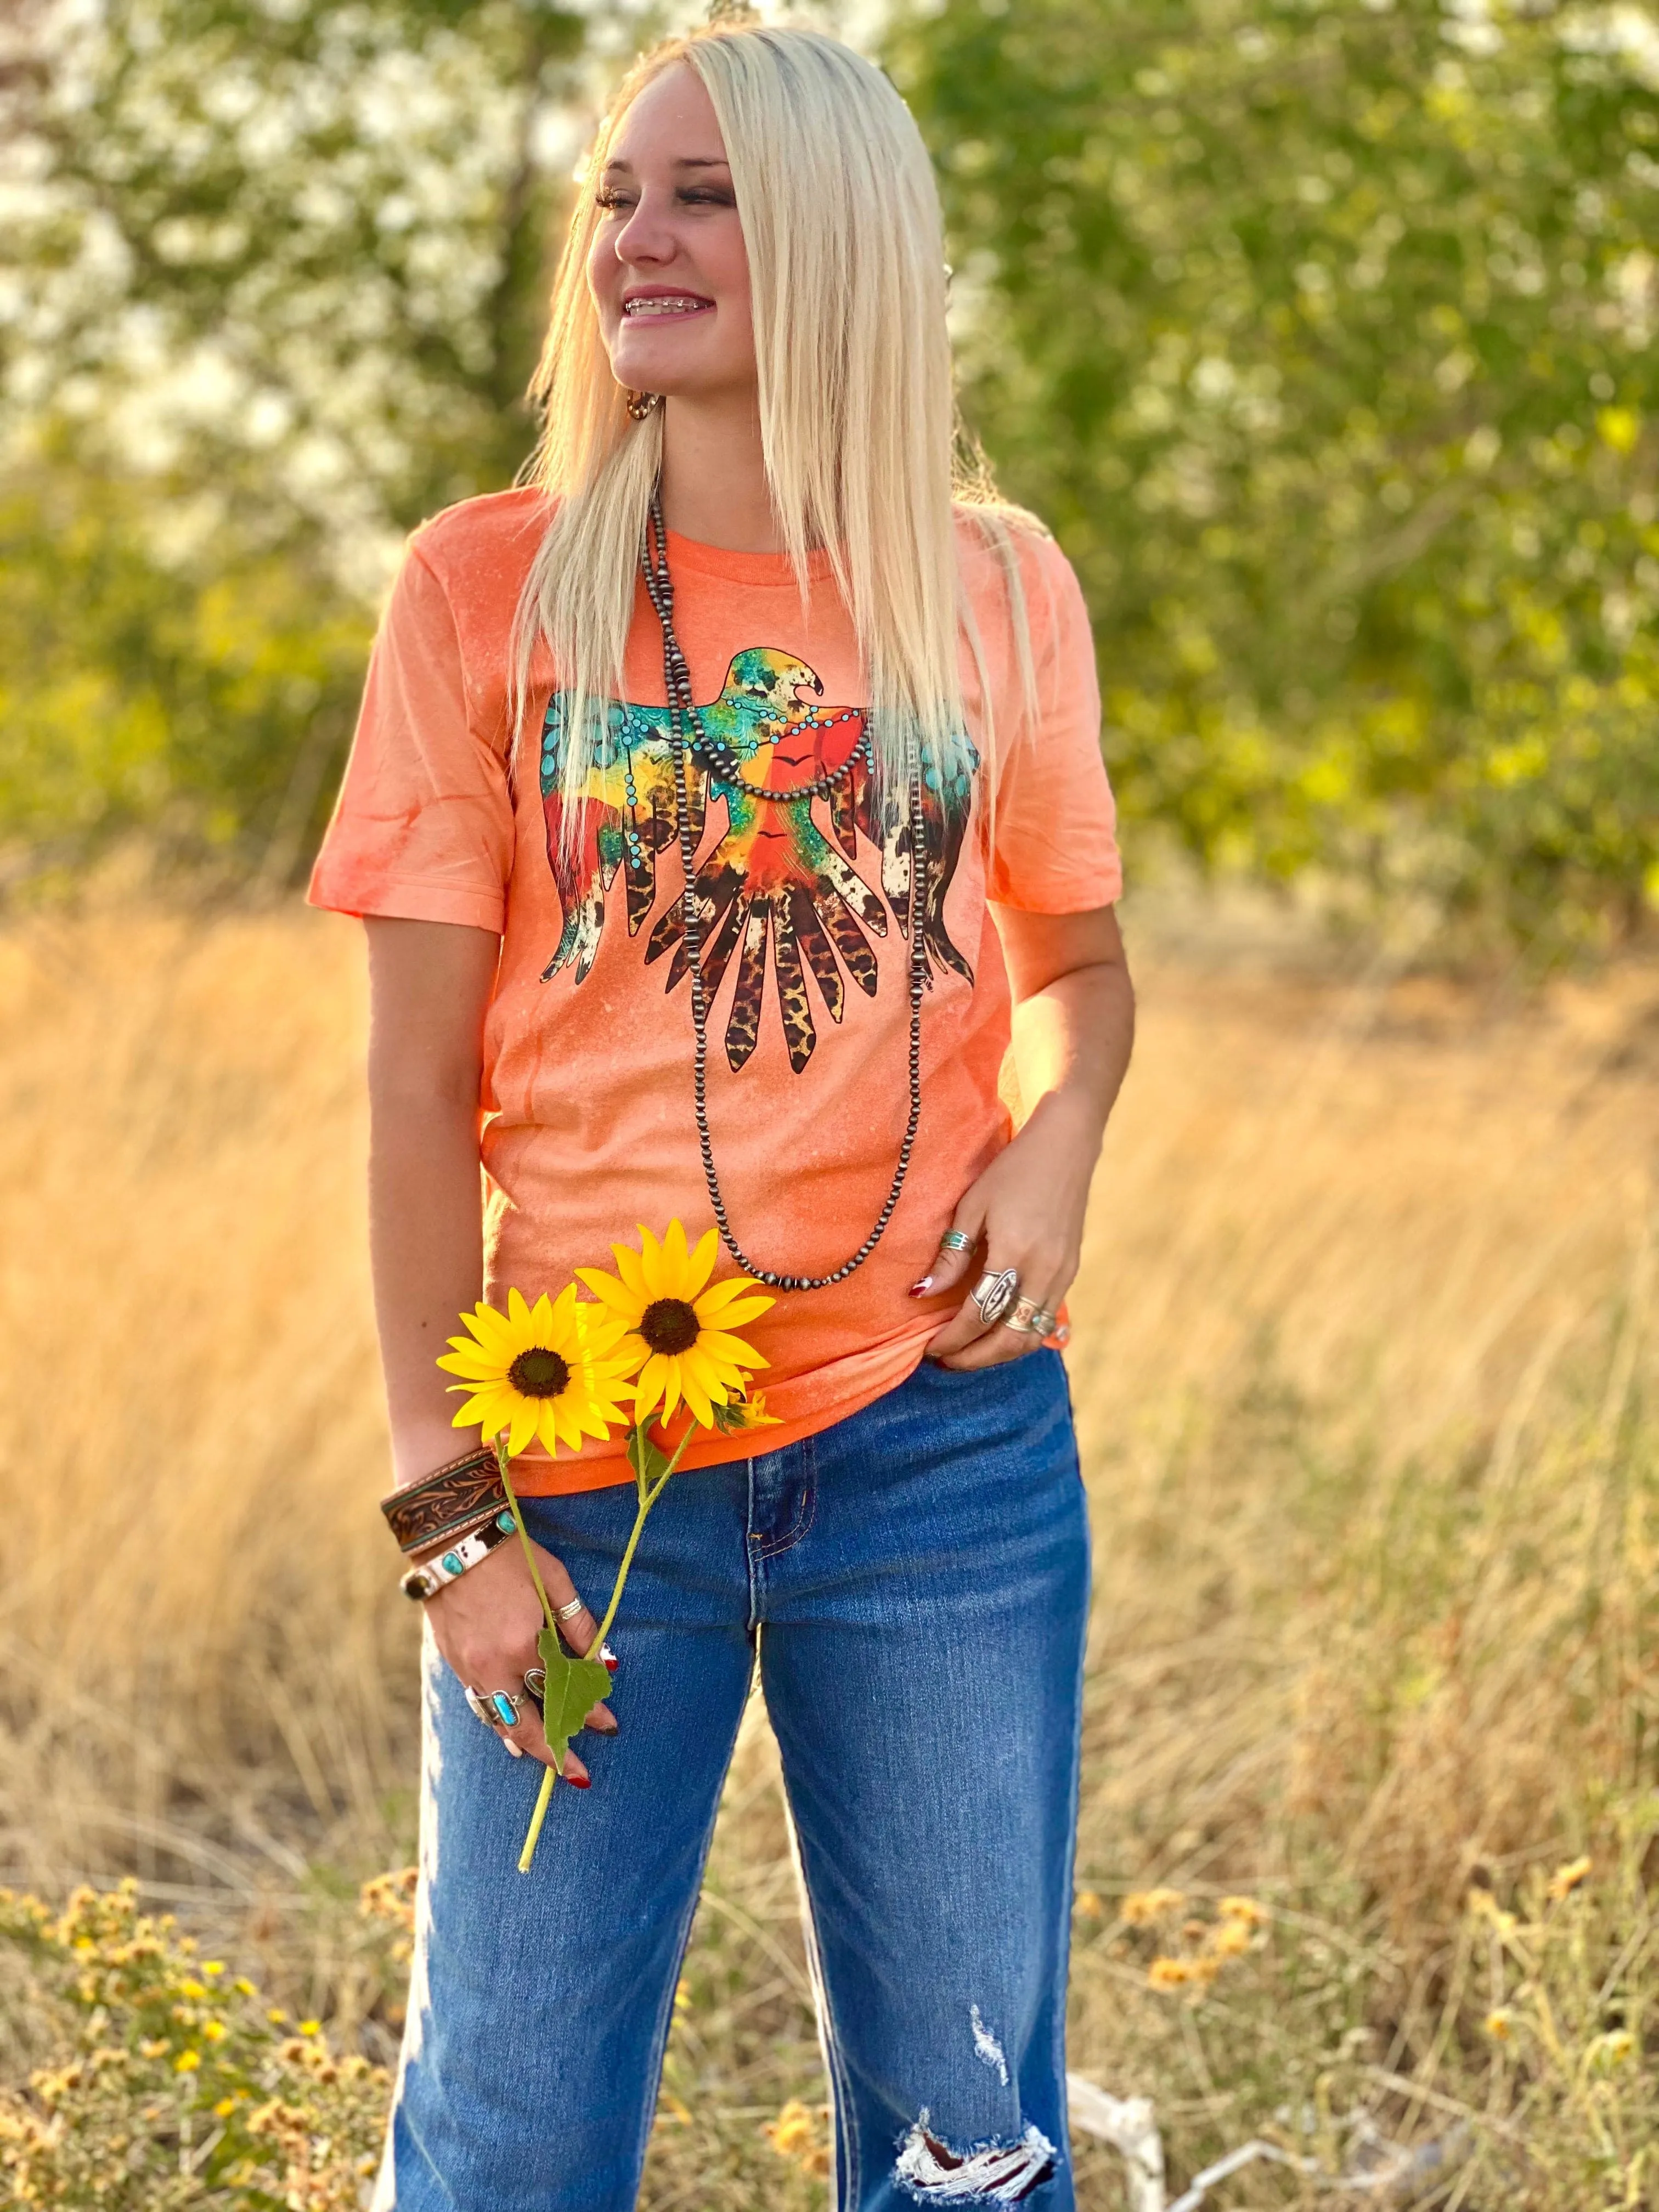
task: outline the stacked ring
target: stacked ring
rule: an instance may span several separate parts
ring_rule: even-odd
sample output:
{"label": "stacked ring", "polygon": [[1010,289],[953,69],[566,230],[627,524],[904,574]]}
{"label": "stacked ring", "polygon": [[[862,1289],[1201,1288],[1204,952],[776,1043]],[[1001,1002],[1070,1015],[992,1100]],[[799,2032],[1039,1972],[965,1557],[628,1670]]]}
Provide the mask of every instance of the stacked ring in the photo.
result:
{"label": "stacked ring", "polygon": [[1017,1269],[1009,1268],[1000,1271],[987,1270],[969,1296],[987,1327],[992,1326],[1003,1320],[1014,1305],[1018,1294],[1019,1276]]}
{"label": "stacked ring", "polygon": [[1046,1338],[1054,1328],[1055,1314],[1042,1307],[1036,1300],[1028,1297],[1021,1297],[1006,1317],[1005,1325],[1016,1331]]}
{"label": "stacked ring", "polygon": [[956,1254],[968,1252],[973,1249],[975,1240],[963,1232],[953,1227],[947,1230],[940,1238],[939,1249],[940,1252]]}

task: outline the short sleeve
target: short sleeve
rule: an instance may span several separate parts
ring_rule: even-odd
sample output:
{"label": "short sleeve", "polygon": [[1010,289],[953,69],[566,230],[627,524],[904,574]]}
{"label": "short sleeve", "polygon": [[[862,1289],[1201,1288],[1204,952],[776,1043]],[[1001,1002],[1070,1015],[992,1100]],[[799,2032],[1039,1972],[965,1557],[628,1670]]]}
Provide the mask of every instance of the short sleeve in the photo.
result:
{"label": "short sleeve", "polygon": [[415,544],[407,551],[374,645],[346,775],[309,885],[312,904],[347,914],[453,922],[502,933],[514,839],[514,813],[502,751],[471,725],[459,634],[444,587]]}
{"label": "short sleeve", "polygon": [[997,739],[998,769],[987,892],[996,903],[1040,914],[1084,913],[1116,902],[1123,887],[1114,802],[1101,751],[1101,708],[1093,639],[1081,590],[1071,565],[1052,540],[1042,540],[1024,563],[1036,694],[1036,717],[1026,712],[1016,677]]}

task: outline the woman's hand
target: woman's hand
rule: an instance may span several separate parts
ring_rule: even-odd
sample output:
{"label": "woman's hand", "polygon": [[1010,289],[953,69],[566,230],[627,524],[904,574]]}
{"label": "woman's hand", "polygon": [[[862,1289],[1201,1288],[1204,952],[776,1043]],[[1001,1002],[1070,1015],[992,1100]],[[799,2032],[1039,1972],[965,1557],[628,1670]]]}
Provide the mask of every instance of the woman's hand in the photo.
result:
{"label": "woman's hand", "polygon": [[[974,1287],[985,1273],[1016,1272],[1022,1317],[1057,1311],[1078,1271],[1090,1185],[1107,1118],[1126,1071],[1133,1041],[1133,1001],[1115,913],[1109,908],[1072,915],[1044,915],[994,908],[1014,1000],[1012,1037],[1021,1091],[1033,1104],[1029,1120],[963,1195],[950,1227],[970,1241],[968,1249],[941,1251],[913,1296]],[[927,1344],[927,1356],[952,1369],[976,1369],[1018,1358],[1042,1342],[1042,1330],[1009,1325],[1016,1309],[988,1326],[970,1295]]]}
{"label": "woman's hand", "polygon": [[[1099,1132],[1090,1118],[1073,1115],[1068,1129],[1062,1100],[1052,1094],[963,1195],[951,1226],[972,1240],[971,1249],[941,1251],[926,1282],[927,1295],[959,1287],[969,1291],[984,1273],[1014,1269],[1018,1276],[1017,1296],[1055,1314],[1078,1272],[1090,1182],[1099,1147]],[[951,1369],[975,1369],[1018,1358],[1042,1344],[1042,1334],[1001,1320],[988,1327],[969,1296],[957,1313],[928,1342],[927,1356]]]}
{"label": "woman's hand", "polygon": [[[545,1621],[520,1543],[515,1536],[495,1547],[488,1557],[426,1601],[426,1610],[439,1650],[462,1684],[484,1695],[503,1690],[523,1701],[517,1727],[496,1731],[511,1750],[551,1765],[551,1757],[537,1708],[524,1687],[526,1671],[540,1663],[536,1643]],[[578,1595],[562,1563],[542,1547],[535,1546],[538,1565],[555,1611]],[[580,1656],[586,1656],[597,1637],[598,1623],[585,1607],[559,1626],[561,1635]],[[589,1711],[583,1726],[603,1734],[616,1734],[618,1723],[602,1702]],[[562,1771],[564,1778],[580,1788],[588,1787],[587,1769],[573,1751],[567,1753]]]}

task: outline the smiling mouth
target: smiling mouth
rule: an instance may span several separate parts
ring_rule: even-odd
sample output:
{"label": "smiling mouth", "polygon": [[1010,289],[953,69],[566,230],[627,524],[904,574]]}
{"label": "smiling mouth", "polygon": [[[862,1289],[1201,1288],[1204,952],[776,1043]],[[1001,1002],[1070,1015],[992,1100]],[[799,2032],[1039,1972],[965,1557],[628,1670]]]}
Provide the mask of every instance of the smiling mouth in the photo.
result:
{"label": "smiling mouth", "polygon": [[625,319],[657,318],[692,313],[713,307],[713,301],[697,295],[662,295],[635,297],[625,300],[623,305],[623,313]]}

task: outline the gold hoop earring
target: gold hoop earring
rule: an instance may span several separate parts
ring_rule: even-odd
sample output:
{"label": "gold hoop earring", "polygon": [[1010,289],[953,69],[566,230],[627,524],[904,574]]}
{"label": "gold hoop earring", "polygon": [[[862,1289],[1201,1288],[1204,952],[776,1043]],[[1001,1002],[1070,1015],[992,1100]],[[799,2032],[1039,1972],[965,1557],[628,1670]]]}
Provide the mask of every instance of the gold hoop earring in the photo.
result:
{"label": "gold hoop earring", "polygon": [[627,394],[626,410],[630,419],[636,422],[643,422],[662,403],[662,394],[629,390]]}

